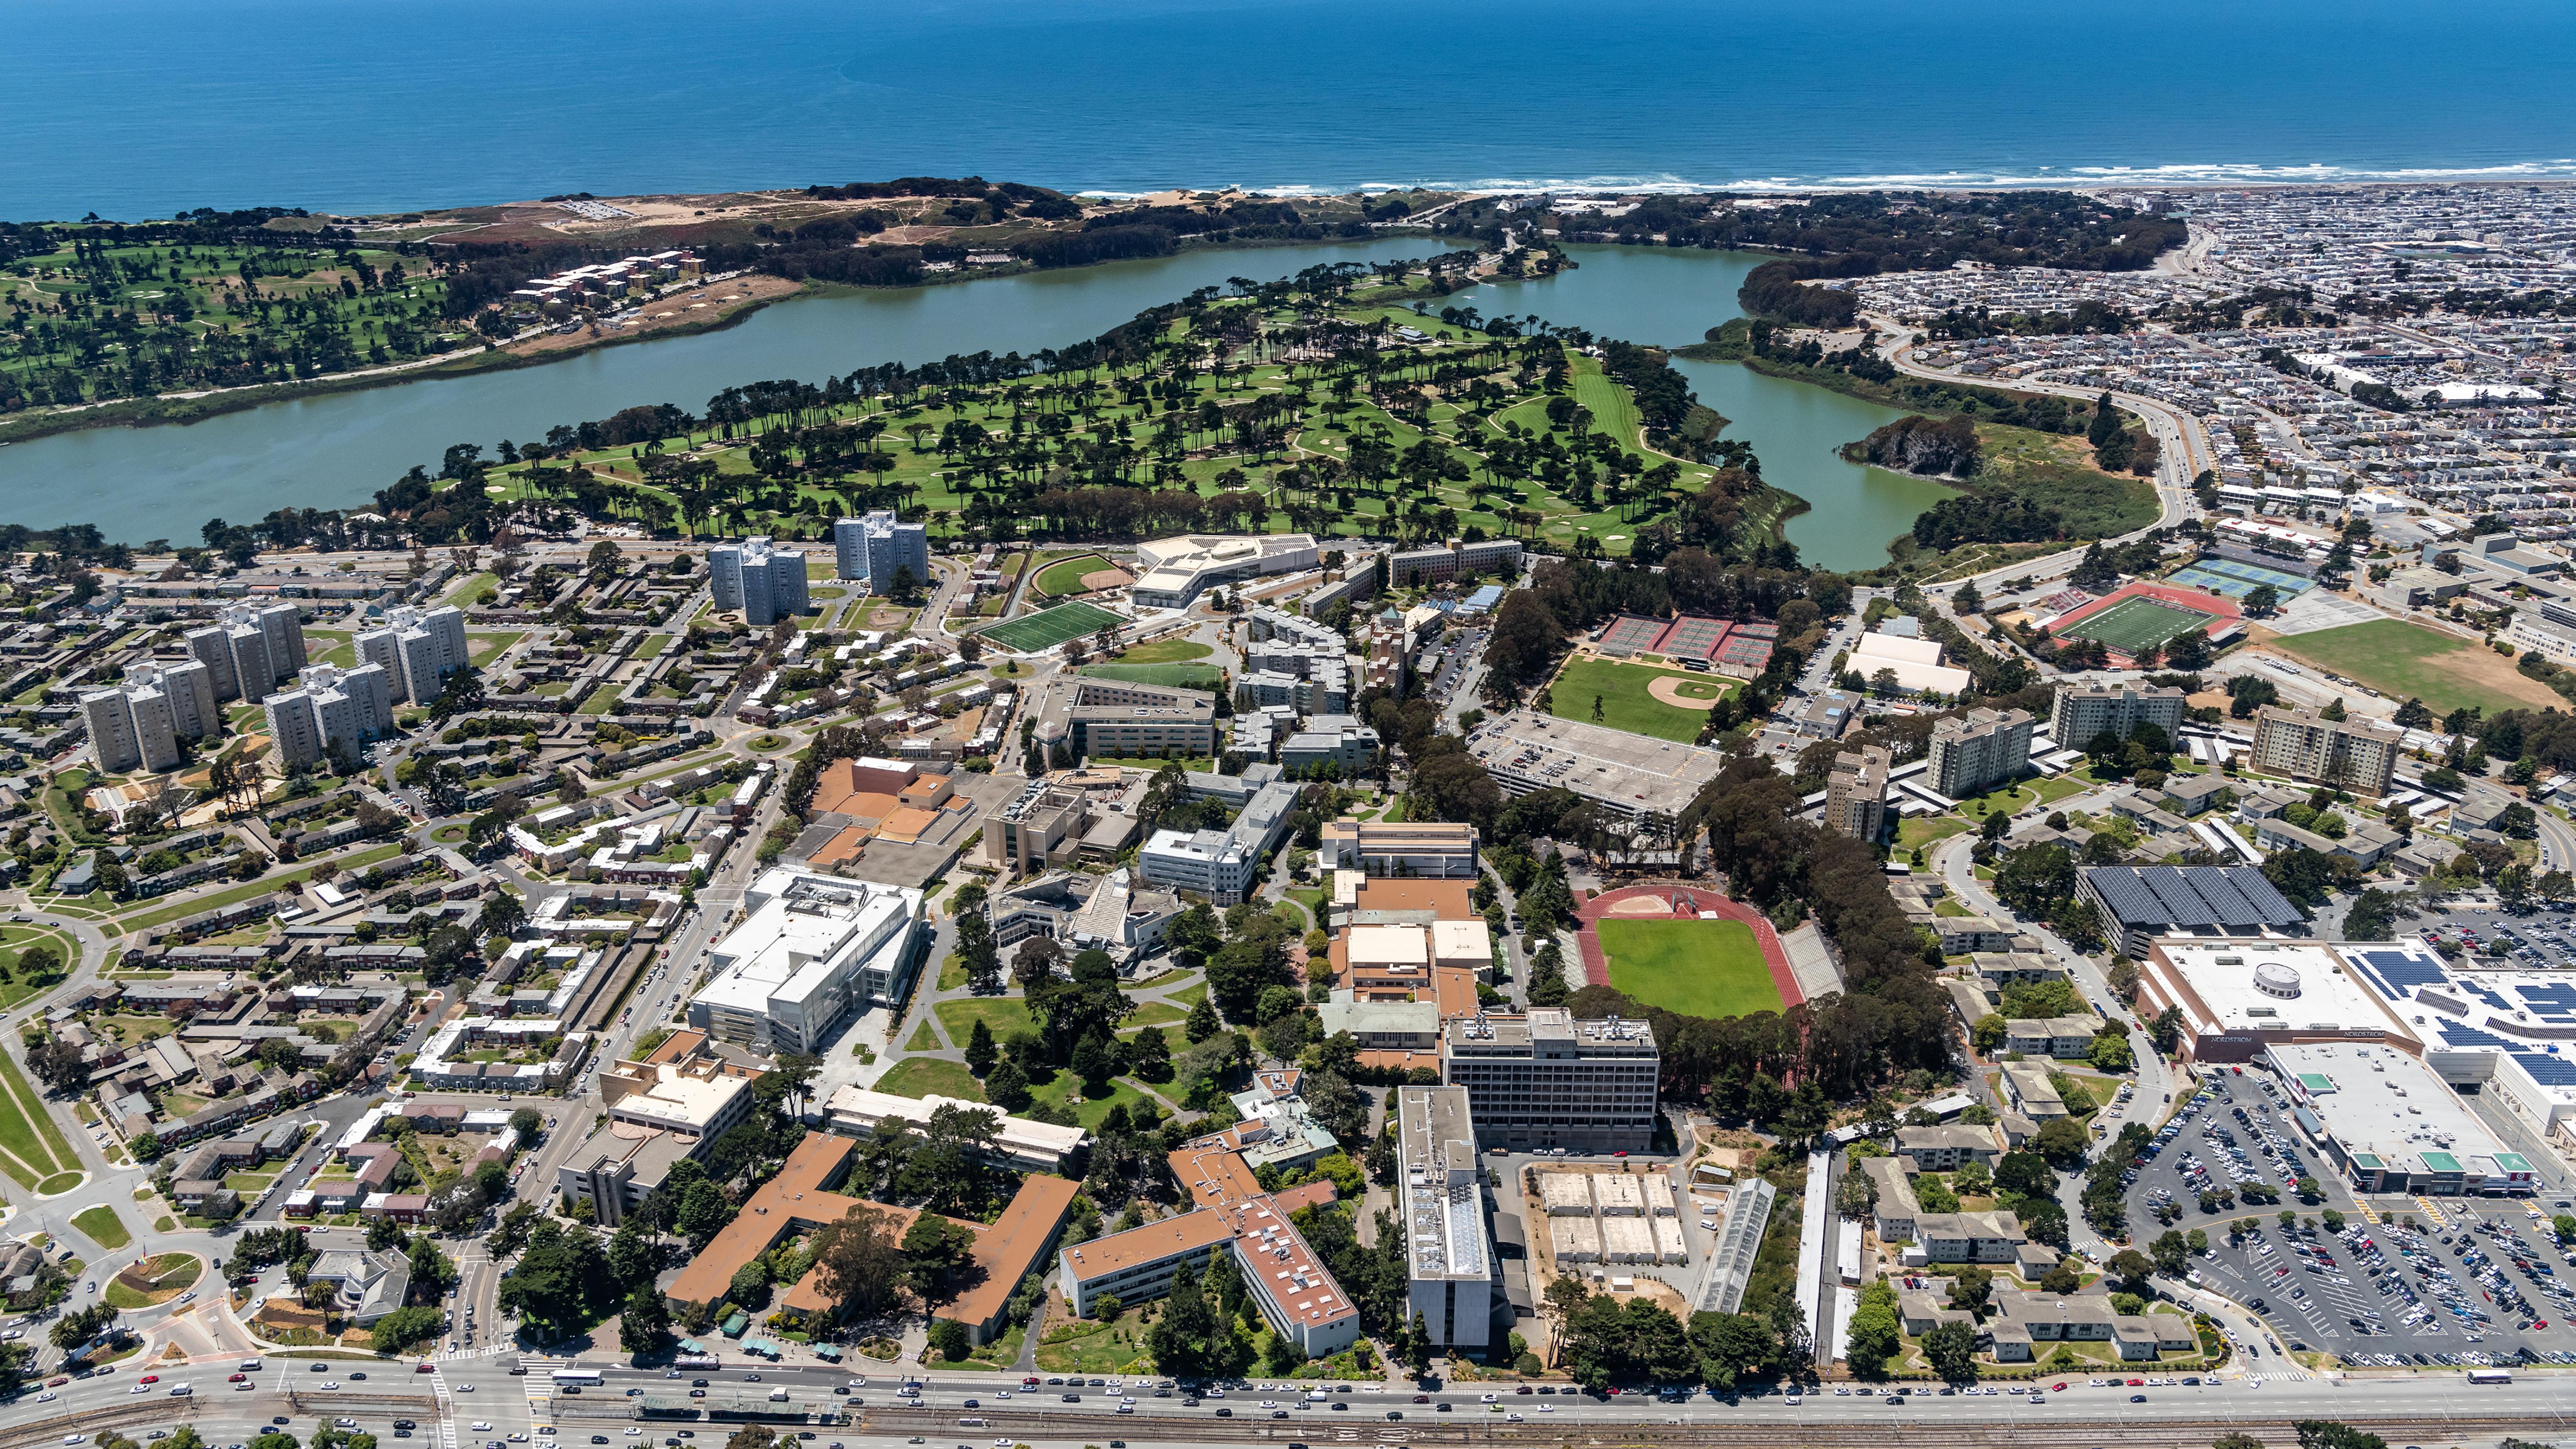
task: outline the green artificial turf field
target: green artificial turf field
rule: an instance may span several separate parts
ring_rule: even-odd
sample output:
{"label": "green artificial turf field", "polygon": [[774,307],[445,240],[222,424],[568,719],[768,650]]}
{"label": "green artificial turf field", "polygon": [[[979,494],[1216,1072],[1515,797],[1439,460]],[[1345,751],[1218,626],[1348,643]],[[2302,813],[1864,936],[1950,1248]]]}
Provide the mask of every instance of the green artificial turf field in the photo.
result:
{"label": "green artificial turf field", "polygon": [[[1570,658],[1550,686],[1550,700],[1555,717],[1606,725],[1613,729],[1694,745],[1706,721],[1708,708],[1737,685],[1723,676],[1584,657]],[[1656,699],[1649,690],[1655,679],[1674,679],[1679,692],[1695,701],[1691,708],[1678,707]],[[1597,719],[1593,711],[1596,697],[1602,709]]]}
{"label": "green artificial turf field", "polygon": [[1751,926],[1739,921],[1624,919],[1600,919],[1595,928],[1607,960],[1610,985],[1639,1002],[1696,1017],[1719,1018],[1783,1009],[1784,1004]]}
{"label": "green artificial turf field", "polygon": [[1070,602],[981,630],[982,636],[1016,652],[1035,653],[1076,638],[1088,636],[1105,627],[1122,627],[1126,621],[1110,611],[1085,603]]}
{"label": "green artificial turf field", "polygon": [[2199,611],[2182,608],[2140,596],[2132,596],[2056,632],[2065,637],[2097,640],[2109,649],[2131,655],[2150,644],[2159,645],[2195,628],[2207,628],[2214,616]]}

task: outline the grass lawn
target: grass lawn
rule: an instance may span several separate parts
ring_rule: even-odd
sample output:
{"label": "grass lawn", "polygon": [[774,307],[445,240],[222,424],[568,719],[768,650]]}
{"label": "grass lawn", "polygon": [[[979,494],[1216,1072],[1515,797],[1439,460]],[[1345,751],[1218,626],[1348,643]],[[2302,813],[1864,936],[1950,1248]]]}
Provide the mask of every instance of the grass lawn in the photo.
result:
{"label": "grass lawn", "polygon": [[669,649],[675,640],[675,635],[657,633],[645,636],[631,656],[642,661],[657,658]]}
{"label": "grass lawn", "polygon": [[1134,665],[1189,662],[1207,658],[1213,651],[1212,646],[1179,636],[1175,636],[1130,648],[1117,656],[1113,663]]}
{"label": "grass lawn", "polygon": [[966,985],[967,975],[960,955],[952,953],[942,961],[935,988],[938,992],[945,992],[960,989]]}
{"label": "grass lawn", "polygon": [[1096,1128],[1114,1106],[1124,1105],[1133,1108],[1150,1100],[1136,1085],[1125,1079],[1113,1079],[1100,1097],[1086,1095],[1081,1079],[1069,1070],[1062,1070],[1048,1083],[1031,1086],[1033,1101],[1059,1103],[1071,1108],[1084,1128]]}
{"label": "grass lawn", "polygon": [[984,1100],[981,1086],[962,1063],[927,1057],[910,1057],[896,1064],[877,1084],[876,1090],[898,1095],[918,1098],[936,1094],[980,1102]]}
{"label": "grass lawn", "polygon": [[39,1096],[10,1057],[0,1052],[0,1084],[8,1089],[0,1094],[0,1150],[0,1169],[32,1190],[55,1191],[68,1189],[74,1183],[57,1179],[76,1176],[81,1170],[79,1159],[53,1123]]}
{"label": "grass lawn", "polygon": [[1086,574],[1105,571],[1118,566],[1097,554],[1086,553],[1061,560],[1042,569],[1031,584],[1040,594],[1050,597],[1059,597],[1084,592],[1081,581]]}
{"label": "grass lawn", "polygon": [[978,1019],[983,1020],[997,1042],[1017,1030],[1036,1030],[1024,1001],[1012,996],[967,998],[940,1002],[934,1009],[951,1040],[962,1047],[971,1035],[972,1023]]}
{"label": "grass lawn", "polygon": [[1897,849],[1911,851],[1971,829],[1967,822],[1956,817],[1944,815],[1928,817],[1904,817],[1898,824],[1896,843]]}
{"label": "grass lawn", "polygon": [[1607,958],[1611,985],[1639,1001],[1696,1017],[1721,1018],[1784,1008],[1751,926],[1735,921],[1681,921],[1608,918],[1598,922],[1597,931]]}
{"label": "grass lawn", "polygon": [[1034,1353],[1038,1370],[1054,1373],[1111,1373],[1149,1366],[1150,1361],[1143,1341],[1145,1330],[1140,1309],[1128,1309],[1109,1322],[1077,1319],[1051,1325]]}
{"label": "grass lawn", "polygon": [[944,1049],[933,1024],[926,1020],[921,1023],[912,1037],[906,1044],[905,1051],[915,1053],[934,1053]]}
{"label": "grass lawn", "polygon": [[102,1247],[112,1251],[124,1248],[132,1241],[131,1234],[112,1207],[102,1204],[83,1211],[72,1218],[73,1225]]}
{"label": "grass lawn", "polygon": [[1208,996],[1207,982],[1201,980],[1179,990],[1170,992],[1168,999],[1186,1009],[1193,1008]]}
{"label": "grass lawn", "polygon": [[1186,1009],[1161,1002],[1149,1002],[1138,1007],[1122,1021],[1122,1029],[1139,1029],[1149,1026],[1166,1025],[1184,1021],[1188,1013]]}
{"label": "grass lawn", "polygon": [[1083,666],[1080,671],[1082,675],[1170,688],[1191,689],[1213,692],[1222,686],[1224,675],[1222,668],[1210,664],[1189,663],[1135,664],[1123,663]]}
{"label": "grass lawn", "polygon": [[346,668],[355,666],[354,634],[340,631],[306,630],[306,639],[311,656],[310,661]]}
{"label": "grass lawn", "polygon": [[[1553,715],[1560,718],[1603,724],[1611,728],[1689,745],[1695,744],[1706,721],[1708,708],[1735,686],[1720,676],[1577,656],[1568,660],[1549,687]],[[1649,688],[1658,679],[1670,679],[1681,696],[1695,702],[1691,708],[1656,700]]]}
{"label": "grass lawn", "polygon": [[2538,706],[2563,705],[2554,691],[2520,674],[2508,660],[2481,645],[2404,621],[2386,619],[2267,640],[2265,646],[2400,699],[2419,698],[2438,715],[2473,705],[2493,709],[2503,700]]}
{"label": "grass lawn", "polygon": [[2046,777],[2023,782],[2024,786],[2037,794],[2043,803],[2051,803],[2083,793],[2087,787],[2082,783],[2061,777]]}

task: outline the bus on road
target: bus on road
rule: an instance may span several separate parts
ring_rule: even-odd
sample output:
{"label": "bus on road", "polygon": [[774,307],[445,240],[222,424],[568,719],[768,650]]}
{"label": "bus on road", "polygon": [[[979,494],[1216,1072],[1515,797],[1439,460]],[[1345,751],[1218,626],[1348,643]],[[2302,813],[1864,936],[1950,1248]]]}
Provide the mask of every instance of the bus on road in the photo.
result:
{"label": "bus on road", "polygon": [[2469,1383],[2483,1385],[2510,1384],[2513,1380],[2510,1371],[2500,1368],[2473,1368],[2468,1372],[2467,1379]]}
{"label": "bus on road", "polygon": [[558,1387],[589,1386],[601,1386],[604,1381],[600,1369],[576,1367],[554,1370],[551,1375],[553,1383]]}

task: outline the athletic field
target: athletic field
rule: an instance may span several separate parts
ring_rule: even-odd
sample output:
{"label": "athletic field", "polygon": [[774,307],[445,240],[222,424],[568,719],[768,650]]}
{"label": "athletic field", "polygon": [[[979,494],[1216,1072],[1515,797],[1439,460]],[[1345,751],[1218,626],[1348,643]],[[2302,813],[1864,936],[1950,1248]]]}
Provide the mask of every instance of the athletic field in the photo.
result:
{"label": "athletic field", "polygon": [[989,626],[979,631],[981,636],[1018,653],[1036,653],[1070,640],[1091,635],[1105,627],[1123,627],[1126,621],[1115,613],[1084,602],[1068,602],[1007,622]]}
{"label": "athletic field", "polygon": [[2150,644],[2159,646],[2184,633],[2207,628],[2216,616],[2140,596],[2133,596],[2118,600],[2072,625],[2058,629],[2059,636],[2097,640],[2111,651],[2133,656]]}
{"label": "athletic field", "polygon": [[1606,916],[1593,924],[1607,963],[1610,985],[1639,1002],[1696,1017],[1719,1018],[1783,1009],[1784,1001],[1751,927],[1737,920],[1627,919]]}

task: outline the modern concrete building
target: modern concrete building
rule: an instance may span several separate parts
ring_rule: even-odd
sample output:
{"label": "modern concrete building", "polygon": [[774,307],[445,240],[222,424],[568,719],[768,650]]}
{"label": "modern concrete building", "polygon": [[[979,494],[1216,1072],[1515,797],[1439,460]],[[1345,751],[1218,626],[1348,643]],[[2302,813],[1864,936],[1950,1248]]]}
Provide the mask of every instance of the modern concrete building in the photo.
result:
{"label": "modern concrete building", "polygon": [[2026,711],[1978,708],[1936,723],[1931,738],[1925,783],[1937,793],[1955,800],[1972,797],[2027,770],[2034,721]]}
{"label": "modern concrete building", "polygon": [[222,716],[212,691],[211,670],[193,660],[179,664],[143,663],[130,670],[124,686],[92,691],[78,697],[82,716],[92,740],[93,753],[102,771],[140,769],[157,772],[171,769],[182,761],[180,742],[221,734]]}
{"label": "modern concrete building", "polygon": [[1089,797],[1079,792],[1053,788],[1041,780],[1031,780],[1012,801],[984,817],[982,851],[985,862],[1001,869],[1005,880],[1069,861],[1078,850],[1091,817]]}
{"label": "modern concrete building", "polygon": [[1323,824],[1317,864],[1323,868],[1357,870],[1373,878],[1384,876],[1475,880],[1478,869],[1478,832],[1472,824],[1433,822],[1379,822],[1346,817]]}
{"label": "modern concrete building", "polygon": [[2170,936],[2199,937],[2222,941],[2305,934],[2306,918],[2255,866],[2161,866],[2091,866],[2078,871],[2077,898],[2095,907],[2105,933],[2131,958],[2143,958],[2152,940]]}
{"label": "modern concrete building", "polygon": [[1564,1008],[1533,1008],[1522,1016],[1482,1016],[1444,1022],[1440,1064],[1444,1084],[1468,1088],[1479,1142],[1518,1149],[1559,1146],[1588,1151],[1646,1151],[1655,1130],[1659,1052],[1646,1024],[1612,1019],[1578,1021]]}
{"label": "modern concrete building", "polygon": [[866,581],[870,595],[891,594],[898,569],[907,569],[915,587],[927,588],[932,582],[925,524],[901,522],[893,511],[878,509],[860,517],[839,519],[834,526],[836,577],[845,581]]}
{"label": "modern concrete building", "polygon": [[1874,844],[1884,831],[1886,798],[1893,753],[1882,746],[1865,746],[1860,751],[1836,754],[1829,776],[1823,823],[1828,828]]}
{"label": "modern concrete building", "polygon": [[2359,1193],[2404,1193],[2426,1196],[2529,1195],[2540,1186],[2531,1162],[2504,1142],[2441,1076],[2413,1055],[2386,1045],[2281,1042],[2267,1046],[2262,1056],[2292,1104],[2291,1122]]}
{"label": "modern concrete building", "polygon": [[2122,684],[2060,685],[2054,696],[2049,733],[2060,747],[2082,750],[2102,732],[2127,740],[2138,724],[2153,724],[2171,740],[2179,729],[2187,706],[2185,692],[2179,688]]}
{"label": "modern concrete building", "polygon": [[755,536],[739,544],[721,544],[708,549],[713,606],[720,612],[742,612],[747,625],[764,629],[786,616],[810,611],[806,555],[795,550],[775,548],[766,536]]}
{"label": "modern concrete building", "polygon": [[1210,757],[1217,752],[1216,698],[1207,692],[1088,677],[1059,675],[1047,682],[1037,702],[1032,742],[1045,749],[1078,757],[1130,759]]}
{"label": "modern concrete building", "polygon": [[1395,1190],[1406,1250],[1409,1313],[1423,1320],[1433,1345],[1475,1349],[1491,1343],[1499,1266],[1486,1229],[1482,1179],[1468,1089],[1445,1087],[1399,1087],[1396,1096],[1400,1180]]}
{"label": "modern concrete building", "polygon": [[357,634],[354,643],[359,661],[384,669],[391,698],[427,704],[441,692],[447,677],[471,663],[463,612],[453,605],[425,611],[405,605],[389,611],[382,626]]}
{"label": "modern concrete building", "polygon": [[2259,710],[2250,764],[2256,772],[2331,785],[2358,795],[2375,798],[2387,794],[2395,761],[2403,748],[2404,732],[2365,720],[2328,721],[2312,710],[2267,706]]}
{"label": "modern concrete building", "polygon": [[1448,540],[1443,544],[1393,553],[1389,559],[1390,583],[1399,589],[1418,583],[1442,583],[1470,572],[1516,576],[1523,554],[1523,544],[1514,538],[1479,541]]}
{"label": "modern concrete building", "polygon": [[2154,940],[2140,956],[2139,1011],[2148,1020],[2170,1007],[2181,1011],[2178,1053],[2191,1061],[2249,1063],[2271,1045],[2320,1042],[2384,1043],[2411,1054],[2423,1050],[2419,1035],[2393,1002],[2347,959],[2324,945],[2285,941],[2222,941],[2169,938]]}
{"label": "modern concrete building", "polygon": [[1292,573],[1319,567],[1321,554],[1313,535],[1295,533],[1272,535],[1189,535],[1138,543],[1139,577],[1130,590],[1130,600],[1143,608],[1183,609],[1207,588],[1273,574]]}
{"label": "modern concrete building", "polygon": [[1279,782],[1260,789],[1226,830],[1156,830],[1136,857],[1140,878],[1152,884],[1205,896],[1212,904],[1230,905],[1245,899],[1254,884],[1257,865],[1285,832],[1297,798],[1298,786]]}
{"label": "modern concrete building", "polygon": [[1084,1129],[1000,1114],[986,1104],[933,1094],[915,1098],[873,1091],[846,1083],[831,1094],[823,1110],[830,1131],[849,1137],[870,1137],[890,1122],[913,1132],[927,1127],[938,1110],[945,1108],[990,1114],[997,1118],[989,1160],[1018,1172],[1060,1172],[1089,1139]]}
{"label": "modern concrete building", "polygon": [[1548,788],[1564,788],[1612,814],[1645,827],[1671,824],[1718,774],[1725,760],[1720,752],[1583,722],[1516,710],[1480,725],[1468,736],[1468,747],[1507,795],[1517,796]]}
{"label": "modern concrete building", "polygon": [[709,983],[690,999],[689,1024],[718,1038],[772,1054],[817,1052],[852,1011],[866,1004],[900,1002],[921,952],[925,901],[920,891],[775,867],[758,876],[744,896],[745,919],[711,949]]}

